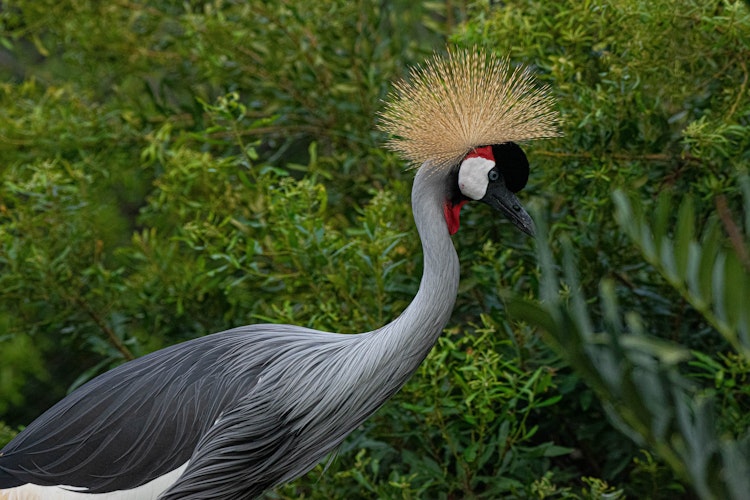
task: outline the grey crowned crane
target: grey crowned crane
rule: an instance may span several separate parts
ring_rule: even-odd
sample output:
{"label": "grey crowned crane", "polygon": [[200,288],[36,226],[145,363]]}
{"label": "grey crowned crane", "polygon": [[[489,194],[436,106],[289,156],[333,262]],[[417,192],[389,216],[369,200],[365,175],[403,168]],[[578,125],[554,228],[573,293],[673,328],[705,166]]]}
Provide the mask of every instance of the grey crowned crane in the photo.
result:
{"label": "grey crowned crane", "polygon": [[522,231],[532,234],[533,222],[515,195],[526,183],[530,166],[518,142],[558,136],[557,117],[548,88],[534,86],[529,71],[511,68],[508,61],[482,51],[453,49],[411,72],[409,80],[396,85],[381,117],[381,128],[393,136],[388,145],[417,168],[412,191],[413,215],[423,248],[423,274],[417,294],[401,315],[385,326],[360,334],[329,333],[291,325],[261,324],[240,327],[174,345],[126,363],[91,380],[42,414],[0,451],[0,499],[164,499],[249,499],[304,474],[337,448],[348,434],[377,410],[404,385],[430,351],[450,317],[459,284],[459,261],[450,236],[458,231],[461,206],[470,201],[481,201],[500,211]]}

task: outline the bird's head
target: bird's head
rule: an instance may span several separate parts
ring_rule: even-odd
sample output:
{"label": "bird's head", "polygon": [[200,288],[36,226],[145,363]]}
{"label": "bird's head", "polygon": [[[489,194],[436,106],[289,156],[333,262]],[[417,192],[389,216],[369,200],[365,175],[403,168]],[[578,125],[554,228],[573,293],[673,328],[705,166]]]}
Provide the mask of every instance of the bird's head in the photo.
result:
{"label": "bird's head", "polygon": [[529,176],[529,162],[518,143],[560,135],[557,113],[548,87],[534,85],[530,72],[520,66],[512,68],[508,58],[501,58],[477,49],[465,50],[453,49],[444,56],[436,55],[422,67],[412,69],[409,80],[396,83],[381,115],[380,128],[393,136],[387,146],[403,155],[414,167],[445,176],[448,183],[444,212],[449,231],[452,235],[458,230],[461,207],[468,201],[481,201],[502,212],[523,232],[533,235],[533,221],[514,194],[525,186]]}
{"label": "bird's head", "polygon": [[468,153],[448,177],[448,194],[444,207],[445,216],[450,234],[458,232],[461,207],[468,201],[480,201],[503,213],[519,229],[529,235],[533,235],[534,227],[532,219],[522,206],[516,195],[526,185],[529,174],[529,163],[522,149],[516,143],[509,142],[495,145],[478,147]]}

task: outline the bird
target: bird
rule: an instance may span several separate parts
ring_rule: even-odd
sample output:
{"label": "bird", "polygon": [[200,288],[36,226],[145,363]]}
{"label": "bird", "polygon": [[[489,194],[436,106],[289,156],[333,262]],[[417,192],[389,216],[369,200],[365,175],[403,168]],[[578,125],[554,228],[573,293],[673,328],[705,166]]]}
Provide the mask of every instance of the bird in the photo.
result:
{"label": "bird", "polygon": [[365,333],[336,333],[283,324],[254,324],[196,338],[158,350],[118,366],[92,379],[47,410],[0,450],[0,499],[134,499],[251,499],[302,475],[333,454],[345,438],[402,388],[430,352],[450,318],[458,290],[460,267],[452,236],[459,231],[461,209],[466,203],[479,201],[499,211],[524,233],[533,234],[534,223],[516,195],[527,183],[530,167],[520,143],[560,136],[559,116],[550,87],[536,82],[531,70],[487,49],[449,47],[411,69],[390,91],[376,120],[378,128],[390,137],[384,146],[400,155],[414,175],[411,196],[413,217],[422,247],[423,269],[419,287],[411,303],[390,323]]}

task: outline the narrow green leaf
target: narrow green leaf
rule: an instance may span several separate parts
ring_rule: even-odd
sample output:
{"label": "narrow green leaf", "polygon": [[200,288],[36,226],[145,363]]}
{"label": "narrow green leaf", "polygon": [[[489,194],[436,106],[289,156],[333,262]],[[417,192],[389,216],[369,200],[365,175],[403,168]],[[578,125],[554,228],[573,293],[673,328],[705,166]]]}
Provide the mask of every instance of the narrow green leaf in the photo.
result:
{"label": "narrow green leaf", "polygon": [[626,195],[623,191],[618,189],[611,194],[615,205],[615,217],[618,224],[630,234],[632,235],[634,231],[632,229],[631,225],[634,220],[634,217],[632,211],[632,207]]}
{"label": "narrow green leaf", "polygon": [[684,280],[687,274],[690,243],[694,240],[695,224],[695,219],[694,206],[691,197],[686,197],[680,205],[677,222],[677,226],[674,244],[676,271],[677,275]]}
{"label": "narrow green leaf", "polygon": [[613,281],[609,279],[605,279],[600,282],[600,296],[604,313],[604,317],[610,332],[619,333],[623,330],[619,316],[619,309]]}
{"label": "narrow green leaf", "polygon": [[647,260],[652,261],[657,260],[657,255],[656,246],[651,228],[646,223],[639,226],[638,231],[630,235],[641,248],[642,252]]}
{"label": "narrow green leaf", "polygon": [[732,500],[740,500],[746,498],[748,491],[750,491],[750,467],[739,442],[735,441],[724,440],[720,445],[721,454],[723,458],[724,468],[722,474],[729,490]]}
{"label": "narrow green leaf", "polygon": [[712,303],[713,279],[713,267],[720,247],[719,226],[714,218],[704,232],[701,244],[701,253],[699,267],[699,287],[702,293],[702,298],[706,301]]}
{"label": "narrow green leaf", "polygon": [[[750,307],[743,307],[743,315],[737,326],[738,337],[740,342],[744,347],[744,354],[746,358],[750,358]],[[750,300],[750,277],[746,276],[744,283],[744,295],[746,305]]]}
{"label": "narrow green leaf", "polygon": [[679,283],[681,280],[677,268],[677,262],[675,256],[675,250],[673,240],[666,236],[661,240],[659,256],[659,260],[666,278],[673,283]]}
{"label": "narrow green leaf", "polygon": [[552,304],[558,302],[558,278],[555,269],[551,251],[547,239],[549,235],[545,217],[540,212],[535,210],[533,213],[537,228],[536,242],[540,265],[542,272],[540,287],[540,295],[542,300],[547,303]]}
{"label": "narrow green leaf", "polygon": [[678,344],[662,340],[657,338],[638,335],[624,335],[621,339],[622,346],[642,352],[658,358],[664,365],[674,365],[686,361],[691,358],[691,354],[689,350]]}
{"label": "narrow green leaf", "polygon": [[479,445],[476,441],[467,446],[464,450],[463,456],[465,461],[469,463],[473,463],[477,458],[477,452],[479,448]]}
{"label": "narrow green leaf", "polygon": [[744,310],[748,308],[748,299],[745,295],[745,285],[747,278],[741,263],[735,254],[730,253],[725,260],[725,286],[724,299],[726,319],[727,324],[736,335],[736,328],[740,320]]}
{"label": "narrow green leaf", "polygon": [[507,307],[509,317],[515,320],[522,320],[534,325],[546,331],[555,338],[559,338],[558,331],[558,324],[548,311],[539,305],[522,299],[511,299]]}
{"label": "narrow green leaf", "polygon": [[725,262],[726,258],[724,254],[720,252],[714,262],[711,277],[712,287],[714,291],[713,296],[714,309],[718,319],[724,322],[726,321],[726,314],[724,301],[725,285],[725,279],[724,275],[725,269]]}
{"label": "narrow green leaf", "polygon": [[745,211],[744,209],[745,219],[745,234],[750,236],[750,175],[746,174],[741,175],[739,180],[744,199],[744,203]]}
{"label": "narrow green leaf", "polygon": [[562,395],[558,395],[551,397],[544,400],[539,403],[535,404],[534,408],[537,409],[549,406],[552,406],[558,403],[562,399]]}
{"label": "narrow green leaf", "polygon": [[701,271],[700,267],[701,263],[702,250],[700,244],[692,240],[689,245],[687,266],[685,279],[687,284],[689,293],[695,298],[696,306],[700,309],[707,307],[710,297],[706,296],[701,288]]}
{"label": "narrow green leaf", "polygon": [[655,210],[652,228],[655,244],[659,245],[662,239],[668,235],[672,218],[674,214],[674,209],[671,194],[667,191],[659,195]]}

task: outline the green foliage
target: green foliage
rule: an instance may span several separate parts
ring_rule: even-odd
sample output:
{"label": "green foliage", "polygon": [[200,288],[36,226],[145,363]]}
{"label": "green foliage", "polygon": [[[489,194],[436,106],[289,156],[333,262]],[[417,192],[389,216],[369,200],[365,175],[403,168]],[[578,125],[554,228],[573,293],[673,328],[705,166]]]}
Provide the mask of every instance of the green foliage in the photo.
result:
{"label": "green foliage", "polygon": [[2,446],[6,443],[10,441],[17,433],[7,425],[0,421],[0,446]]}
{"label": "green foliage", "polygon": [[[730,241],[734,246],[722,248],[726,243],[722,241],[718,219],[714,218],[709,221],[701,234],[695,234],[696,214],[692,197],[686,196],[677,207],[669,196],[662,196],[657,203],[652,220],[648,220],[637,205],[633,205],[621,191],[616,191],[614,195],[617,208],[615,215],[620,225],[637,244],[644,258],[658,270],[673,288],[710,323],[739,354],[746,359],[750,359],[750,314],[746,305],[750,302],[750,257],[748,253],[749,242],[742,240],[742,228],[734,222],[729,214],[725,214],[726,230],[734,237]],[[750,211],[750,190],[746,189],[745,212]],[[749,182],[745,176],[743,184],[747,187]],[[675,227],[673,236],[669,235],[671,227]],[[676,212],[676,220],[671,220]]]}
{"label": "green foliage", "polygon": [[[697,391],[679,371],[679,365],[690,358],[690,352],[681,346],[661,340],[647,334],[648,325],[635,313],[621,314],[611,281],[602,280],[599,298],[604,315],[592,319],[576,275],[570,244],[566,246],[563,268],[567,285],[565,299],[561,297],[555,267],[543,228],[538,239],[540,261],[545,279],[541,290],[543,306],[519,301],[514,307],[514,314],[543,328],[553,346],[581,375],[602,400],[612,420],[639,445],[652,447],[683,479],[689,481],[702,499],[744,498],[750,486],[746,481],[750,474],[750,457],[746,445],[750,437],[746,427],[736,427],[730,435],[716,425],[712,397],[705,392]],[[656,259],[653,247],[659,247],[659,263],[672,285],[686,292],[690,274],[686,256],[682,266],[675,264],[681,258],[673,252],[693,244],[692,252],[698,256],[707,255],[696,241],[685,235],[693,223],[690,202],[683,202],[678,218],[676,242],[683,238],[681,245],[673,245],[671,239],[656,227],[649,227],[642,214],[633,214],[626,200],[616,194],[620,210],[619,221],[639,242],[646,258]],[[747,272],[736,259],[728,261],[725,255],[714,252],[701,263],[711,269],[728,266],[727,271],[747,277]],[[725,318],[708,309],[699,309],[711,321],[718,316],[718,327],[726,327]],[[714,293],[713,308],[724,311],[723,293]],[[698,287],[689,291],[691,297],[703,297],[709,290]],[[708,287],[724,284],[723,273],[720,277],[702,284]],[[737,335],[730,339],[745,352]]]}
{"label": "green foliage", "polygon": [[[484,45],[533,65],[558,95],[565,136],[551,145],[532,148],[532,160],[543,161],[545,167],[533,169],[529,190],[546,209],[538,215],[549,219],[550,264],[542,268],[541,278],[556,297],[547,299],[583,324],[572,326],[559,317],[542,327],[556,329],[563,340],[547,339],[601,400],[613,423],[635,438],[638,443],[656,456],[653,466],[644,467],[633,450],[620,468],[610,469],[605,478],[629,478],[624,491],[637,497],[668,498],[681,488],[663,464],[667,463],[687,483],[686,463],[698,470],[699,454],[673,461],[668,450],[657,449],[668,430],[651,428],[651,419],[672,419],[686,403],[654,400],[624,424],[618,412],[641,397],[627,385],[672,391],[672,382],[661,372],[674,373],[696,385],[696,392],[717,402],[704,416],[711,440],[723,446],[726,435],[735,440],[747,430],[747,401],[739,381],[747,377],[745,314],[747,273],[740,248],[747,248],[747,211],[741,201],[746,185],[739,181],[750,160],[750,99],[747,92],[750,12],[743,2],[704,2],[684,0],[652,2],[635,0],[623,2],[505,2],[497,6],[474,4],[471,22],[453,36],[459,43]],[[601,332],[633,331],[639,324],[658,340],[649,341],[650,368],[658,382],[629,381],[627,362],[639,378],[645,362],[618,344],[616,354],[599,354],[608,338]],[[570,246],[567,269],[577,277],[578,289],[568,281],[557,287],[551,262],[563,261],[563,241]],[[613,449],[628,450],[626,443],[609,444],[609,452],[598,452],[579,434],[573,446],[611,459]],[[705,483],[724,481],[716,463],[702,471]],[[522,316],[536,326],[546,317],[534,306]],[[613,310],[638,311],[639,322],[624,321]],[[592,407],[583,418],[588,429],[599,415]],[[593,331],[593,338],[575,338],[577,331]],[[678,208],[677,202],[687,196],[691,199]],[[611,431],[596,436],[612,440]]]}
{"label": "green foliage", "polygon": [[[750,160],[750,138],[747,121],[750,110],[747,88],[750,74],[746,63],[750,49],[750,11],[738,1],[709,2],[688,0],[664,0],[657,2],[631,0],[623,2],[505,2],[496,8],[476,3],[473,14],[477,18],[454,37],[462,43],[488,46],[501,53],[510,52],[512,59],[532,64],[557,95],[563,119],[564,137],[538,151],[537,159],[544,162],[544,168],[532,169],[531,192],[547,199],[555,217],[550,231],[567,229],[581,257],[582,275],[600,277],[636,266],[642,260],[618,233],[612,214],[614,208],[610,192],[617,188],[637,194],[648,212],[652,200],[670,191],[678,197],[691,192],[701,208],[716,195],[736,192],[731,173],[744,170]],[[597,292],[588,279],[582,281],[590,293]]]}
{"label": "green foliage", "polygon": [[[533,173],[524,197],[549,219],[549,247],[540,272],[533,243],[482,207],[466,206],[455,242],[463,263],[461,288],[449,329],[405,389],[344,443],[338,455],[306,477],[268,494],[272,498],[669,498],[731,492],[747,486],[726,477],[744,478],[742,437],[748,426],[747,281],[748,185],[737,180],[750,160],[748,76],[750,13],[745,2],[684,0],[599,2],[436,2],[298,1],[102,3],[17,0],[4,3],[0,15],[0,156],[0,422],[0,444],[75,386],[124,361],[179,341],[255,321],[285,322],[344,332],[372,330],[400,314],[417,289],[422,257],[409,206],[410,175],[396,157],[383,151],[374,124],[390,82],[411,64],[443,46],[446,35],[462,46],[480,45],[532,66],[558,97],[565,137],[527,146]],[[525,322],[507,318],[509,304],[530,313]],[[564,260],[565,283],[555,280],[556,263]],[[545,341],[537,333],[538,325],[554,331]]]}
{"label": "green foliage", "polygon": [[[503,340],[498,332],[506,326],[484,316],[480,325],[471,325],[472,332],[469,337],[460,331],[450,332],[440,339],[437,348],[425,362],[414,382],[405,388],[399,412],[405,411],[423,424],[415,430],[408,422],[397,434],[402,436],[402,450],[419,450],[419,452],[402,452],[402,457],[414,473],[434,462],[429,469],[435,474],[414,479],[424,496],[437,498],[454,496],[488,498],[504,497],[514,492],[526,490],[528,479],[549,468],[549,458],[567,454],[572,450],[536,438],[539,426],[536,422],[538,415],[559,402],[561,397],[554,393],[553,371],[549,366],[517,365],[516,348],[510,340]],[[394,420],[404,420],[404,416],[391,415]],[[418,483],[427,479],[430,489]],[[489,350],[485,346],[491,343],[495,349]],[[393,423],[387,423],[394,430]]]}

